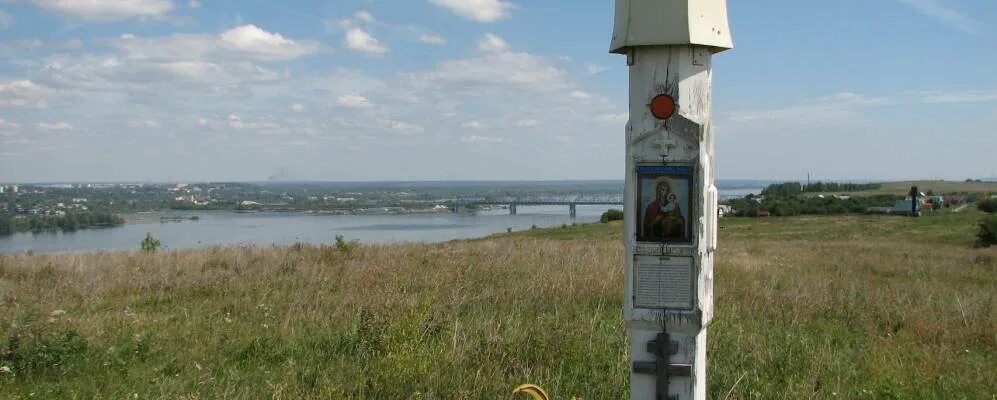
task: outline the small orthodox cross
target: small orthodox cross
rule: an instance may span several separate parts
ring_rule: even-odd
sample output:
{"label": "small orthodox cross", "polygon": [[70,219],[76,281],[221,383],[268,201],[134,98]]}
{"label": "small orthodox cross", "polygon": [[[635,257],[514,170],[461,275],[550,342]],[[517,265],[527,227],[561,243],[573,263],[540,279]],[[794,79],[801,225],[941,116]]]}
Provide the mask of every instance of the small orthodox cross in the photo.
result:
{"label": "small orthodox cross", "polygon": [[661,155],[663,157],[668,157],[671,149],[678,145],[677,141],[668,137],[667,133],[663,133],[661,138],[656,140],[652,142],[652,146],[660,149]]}

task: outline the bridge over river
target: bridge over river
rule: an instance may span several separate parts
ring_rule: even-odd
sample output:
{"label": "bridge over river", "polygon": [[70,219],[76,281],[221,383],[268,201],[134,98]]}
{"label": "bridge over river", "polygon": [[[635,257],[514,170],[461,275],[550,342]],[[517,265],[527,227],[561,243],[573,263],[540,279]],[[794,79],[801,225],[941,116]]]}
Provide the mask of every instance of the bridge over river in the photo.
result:
{"label": "bridge over river", "polygon": [[622,206],[624,202],[617,200],[555,200],[551,201],[539,200],[519,200],[497,201],[456,201],[448,204],[452,211],[456,213],[465,208],[474,208],[484,206],[507,206],[511,215],[516,215],[518,206],[568,206],[570,216],[575,217],[577,213],[577,206],[598,205],[617,205]]}

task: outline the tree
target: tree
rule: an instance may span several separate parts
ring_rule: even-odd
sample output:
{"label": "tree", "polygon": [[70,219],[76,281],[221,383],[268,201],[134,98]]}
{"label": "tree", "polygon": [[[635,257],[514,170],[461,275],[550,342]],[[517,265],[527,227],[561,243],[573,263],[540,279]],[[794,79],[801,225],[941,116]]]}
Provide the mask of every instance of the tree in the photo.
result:
{"label": "tree", "polygon": [[161,242],[157,239],[152,236],[151,233],[147,233],[147,235],[143,241],[142,239],[141,246],[141,250],[148,252],[154,252],[158,250],[161,246]]}
{"label": "tree", "polygon": [[977,234],[977,240],[975,244],[976,247],[989,247],[992,245],[997,245],[997,215],[987,215],[980,221],[979,230]]}
{"label": "tree", "polygon": [[977,206],[980,210],[986,213],[994,213],[997,209],[997,198],[990,198],[988,199],[984,199],[978,202]]}
{"label": "tree", "polygon": [[600,218],[600,222],[605,223],[610,222],[608,221],[623,220],[624,218],[624,211],[615,209],[610,209],[603,213]]}
{"label": "tree", "polygon": [[0,235],[8,235],[14,232],[14,228],[12,223],[12,219],[4,215],[0,215]]}

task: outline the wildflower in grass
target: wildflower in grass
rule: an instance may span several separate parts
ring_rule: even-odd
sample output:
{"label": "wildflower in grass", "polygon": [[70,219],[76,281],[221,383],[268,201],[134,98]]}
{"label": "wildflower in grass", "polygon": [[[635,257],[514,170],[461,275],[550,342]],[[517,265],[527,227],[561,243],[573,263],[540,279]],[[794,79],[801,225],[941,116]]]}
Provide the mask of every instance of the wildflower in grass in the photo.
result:
{"label": "wildflower in grass", "polygon": [[12,372],[12,369],[8,366],[0,366],[0,373],[9,374],[13,373]]}
{"label": "wildflower in grass", "polygon": [[66,311],[64,310],[59,309],[52,311],[50,314],[51,317],[56,317],[61,316],[66,314]]}

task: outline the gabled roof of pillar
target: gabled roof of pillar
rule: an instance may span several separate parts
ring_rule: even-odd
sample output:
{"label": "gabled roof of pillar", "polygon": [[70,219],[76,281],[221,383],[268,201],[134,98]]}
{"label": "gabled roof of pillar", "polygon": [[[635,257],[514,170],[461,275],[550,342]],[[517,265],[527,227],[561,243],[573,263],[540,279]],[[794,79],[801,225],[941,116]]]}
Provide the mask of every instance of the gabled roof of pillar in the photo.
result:
{"label": "gabled roof of pillar", "polygon": [[726,0],[616,0],[614,30],[610,53],[625,53],[627,47],[673,45],[698,45],[710,47],[716,52],[732,48],[733,44],[728,22]]}

